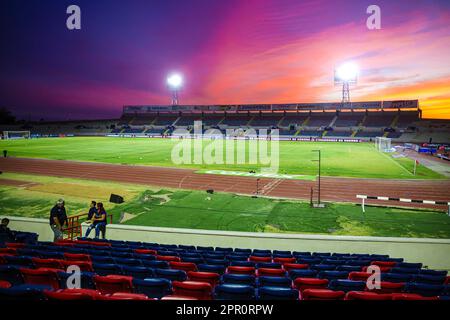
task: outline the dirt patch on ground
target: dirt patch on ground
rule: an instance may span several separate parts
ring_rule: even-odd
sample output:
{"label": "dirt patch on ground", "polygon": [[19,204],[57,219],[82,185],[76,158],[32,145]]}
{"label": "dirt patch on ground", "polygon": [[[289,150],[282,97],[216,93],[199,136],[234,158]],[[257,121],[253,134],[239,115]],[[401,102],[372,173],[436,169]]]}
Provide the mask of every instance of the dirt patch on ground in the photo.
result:
{"label": "dirt patch on ground", "polygon": [[25,187],[30,187],[39,185],[39,183],[30,182],[17,180],[7,179],[0,179],[0,185],[6,186]]}

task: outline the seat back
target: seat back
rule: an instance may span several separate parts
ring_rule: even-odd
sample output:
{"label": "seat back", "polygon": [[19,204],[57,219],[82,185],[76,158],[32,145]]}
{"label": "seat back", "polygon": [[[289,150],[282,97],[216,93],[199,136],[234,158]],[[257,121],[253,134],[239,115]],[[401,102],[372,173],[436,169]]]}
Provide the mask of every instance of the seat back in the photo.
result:
{"label": "seat back", "polygon": [[392,295],[390,294],[380,294],[372,292],[351,291],[346,294],[345,299],[346,300],[364,300],[375,301],[388,300],[392,300]]}
{"label": "seat back", "polygon": [[206,272],[192,271],[187,272],[188,281],[190,281],[205,282],[210,284],[213,287],[217,284],[220,278],[220,276],[218,273]]}
{"label": "seat back", "polygon": [[181,282],[177,281],[173,281],[172,284],[173,293],[176,295],[183,296],[193,297],[202,300],[212,300],[212,286],[208,283],[203,282],[187,281]]}
{"label": "seat back", "polygon": [[215,299],[220,300],[254,300],[256,296],[256,292],[254,287],[246,285],[232,284],[223,284],[215,287],[214,294]]}
{"label": "seat back", "polygon": [[94,279],[96,287],[102,294],[112,294],[116,292],[125,292],[132,293],[132,278],[127,276],[111,275],[106,276],[102,276],[96,275]]}
{"label": "seat back", "polygon": [[49,286],[56,290],[60,288],[59,284],[59,280],[57,275],[57,271],[45,268],[35,269],[29,269],[23,268],[19,270],[21,271],[25,284],[44,285]]}
{"label": "seat back", "polygon": [[301,291],[301,292],[307,289],[325,289],[327,288],[329,283],[328,279],[310,278],[296,278],[293,283],[294,287]]}
{"label": "seat back", "polygon": [[259,299],[264,300],[298,300],[299,298],[299,294],[298,290],[290,288],[280,287],[266,286],[268,287],[260,287],[258,291],[258,295]]}
{"label": "seat back", "polygon": [[163,278],[153,278],[149,279],[133,279],[132,284],[136,293],[146,294],[145,295],[150,298],[157,298],[159,299],[163,297],[172,293],[171,286],[171,281]]}
{"label": "seat back", "polygon": [[337,291],[326,289],[305,289],[301,294],[301,300],[340,300],[344,299],[345,295],[345,291]]}

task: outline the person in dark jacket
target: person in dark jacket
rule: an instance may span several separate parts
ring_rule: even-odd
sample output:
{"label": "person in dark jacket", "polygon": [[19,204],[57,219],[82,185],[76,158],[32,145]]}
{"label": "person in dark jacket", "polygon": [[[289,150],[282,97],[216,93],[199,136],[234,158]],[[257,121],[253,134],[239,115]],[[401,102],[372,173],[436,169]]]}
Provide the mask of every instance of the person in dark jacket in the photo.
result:
{"label": "person in dark jacket", "polygon": [[97,212],[96,203],[97,205],[96,201],[91,201],[91,203],[87,218],[87,220],[92,220],[92,219]]}
{"label": "person in dark jacket", "polygon": [[65,203],[63,199],[59,199],[53,208],[51,209],[49,222],[52,230],[54,234],[54,242],[55,242],[62,239],[63,237],[63,228],[68,225],[67,224],[67,216],[65,207]]}
{"label": "person in dark jacket", "polygon": [[0,229],[0,238],[4,240],[2,241],[8,242],[12,241],[11,242],[15,241],[15,233],[8,228],[9,220],[8,218],[4,218],[1,220]]}

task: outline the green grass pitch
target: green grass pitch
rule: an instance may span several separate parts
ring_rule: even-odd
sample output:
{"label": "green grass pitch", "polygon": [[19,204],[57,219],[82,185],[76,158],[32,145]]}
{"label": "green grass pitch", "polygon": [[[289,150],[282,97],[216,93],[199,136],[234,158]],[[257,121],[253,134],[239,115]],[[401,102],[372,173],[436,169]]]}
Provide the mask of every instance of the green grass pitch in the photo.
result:
{"label": "green grass pitch", "polygon": [[[367,207],[364,216],[359,205],[340,203],[328,204],[326,209],[311,209],[308,203],[300,201],[255,198],[224,193],[207,194],[203,191],[176,190],[155,188],[149,190],[146,186],[63,178],[5,173],[0,178],[0,211],[2,215],[41,218],[48,218],[49,212],[56,200],[61,197],[65,199],[69,215],[86,213],[91,199],[104,202],[107,212],[114,215],[113,223],[119,223],[123,214],[122,224],[162,227],[251,232],[263,232],[371,236],[450,238],[450,218],[443,212],[434,211],[376,207]],[[1,178],[35,182],[35,184],[20,188],[1,185]],[[111,192],[124,195],[125,203],[115,204],[107,202]]]}
{"label": "green grass pitch", "polygon": [[[10,156],[101,162],[110,163],[162,166],[173,166],[187,168],[240,171],[258,170],[265,165],[245,164],[185,164],[175,165],[171,159],[172,148],[179,142],[171,139],[96,137],[70,137],[66,138],[45,138],[26,140],[18,140],[0,141],[0,150],[7,150]],[[375,148],[373,143],[296,142],[286,141],[281,141],[279,145],[279,174],[317,175],[317,163],[312,161],[318,157],[314,150],[320,149],[322,154],[322,176],[334,176],[368,178],[432,179],[443,178],[443,176],[422,166],[418,167],[416,176],[412,175],[413,161],[406,158],[394,158],[389,154],[380,153]],[[211,141],[203,140],[203,147],[207,148]],[[247,159],[250,154],[247,147]]]}

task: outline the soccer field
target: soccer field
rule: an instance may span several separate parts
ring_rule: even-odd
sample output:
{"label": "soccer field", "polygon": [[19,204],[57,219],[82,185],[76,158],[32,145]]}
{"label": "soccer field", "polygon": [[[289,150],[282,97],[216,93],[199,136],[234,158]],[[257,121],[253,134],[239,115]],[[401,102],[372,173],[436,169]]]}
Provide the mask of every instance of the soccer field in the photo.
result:
{"label": "soccer field", "polygon": [[[246,162],[242,164],[227,164],[221,163],[205,164],[175,164],[172,160],[172,150],[181,140],[161,139],[98,137],[71,137],[69,138],[45,138],[25,140],[7,140],[0,141],[0,150],[8,150],[9,156],[69,160],[73,160],[125,164],[180,167],[187,168],[238,171],[260,170],[264,165],[247,163],[251,152],[246,143]],[[289,141],[280,141],[279,146],[279,174],[317,175],[317,169],[317,153],[312,150],[321,150],[322,158],[322,176],[356,177],[363,178],[435,179],[443,177],[439,174],[422,166],[418,167],[416,176],[412,175],[413,161],[406,158],[393,158],[391,154],[382,153],[377,151],[372,143],[299,142]],[[211,149],[212,142],[208,140],[201,140],[204,153]]]}

